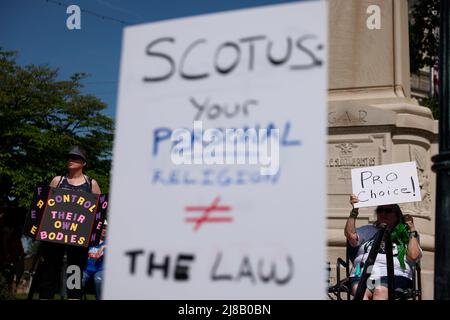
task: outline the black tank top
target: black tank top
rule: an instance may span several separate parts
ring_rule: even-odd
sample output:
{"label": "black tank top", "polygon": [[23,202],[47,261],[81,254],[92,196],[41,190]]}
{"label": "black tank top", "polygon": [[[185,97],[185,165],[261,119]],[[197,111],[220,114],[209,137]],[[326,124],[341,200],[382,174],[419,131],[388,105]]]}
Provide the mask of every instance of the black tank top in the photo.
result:
{"label": "black tank top", "polygon": [[82,191],[90,193],[92,193],[92,189],[91,178],[88,177],[84,175],[83,176],[85,180],[84,184],[78,185],[73,185],[68,182],[67,176],[63,176],[60,181],[58,185],[59,188],[67,189],[77,191]]}

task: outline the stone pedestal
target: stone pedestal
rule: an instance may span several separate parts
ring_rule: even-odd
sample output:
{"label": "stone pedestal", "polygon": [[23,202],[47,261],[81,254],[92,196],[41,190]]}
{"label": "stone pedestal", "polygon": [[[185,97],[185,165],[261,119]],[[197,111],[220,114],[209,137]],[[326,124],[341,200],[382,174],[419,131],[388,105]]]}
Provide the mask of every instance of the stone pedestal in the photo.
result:
{"label": "stone pedestal", "polygon": [[[345,257],[345,239],[343,229],[351,208],[349,201],[351,190],[351,179],[350,172],[351,168],[411,161],[417,162],[422,198],[421,202],[400,205],[405,214],[411,214],[414,218],[415,224],[420,234],[421,245],[424,252],[422,263],[423,299],[433,299],[435,175],[431,170],[431,157],[438,152],[437,142],[438,126],[429,109],[420,106],[410,98],[407,0],[331,0],[329,4],[330,34],[329,99],[328,122],[329,129],[328,146],[328,257],[332,265],[332,278],[335,274],[334,264],[338,256]],[[366,12],[370,5],[376,5],[380,8],[381,29],[368,29],[366,22],[371,14]],[[357,221],[358,226],[375,221],[374,208],[363,208]]]}

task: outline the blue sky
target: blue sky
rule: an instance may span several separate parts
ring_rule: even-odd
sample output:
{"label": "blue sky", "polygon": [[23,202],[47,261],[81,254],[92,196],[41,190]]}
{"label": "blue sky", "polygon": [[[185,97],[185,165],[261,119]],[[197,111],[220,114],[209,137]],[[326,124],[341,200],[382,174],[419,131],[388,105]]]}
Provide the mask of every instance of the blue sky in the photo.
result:
{"label": "blue sky", "polygon": [[[75,72],[85,72],[92,75],[84,81],[85,87],[84,91],[95,95],[108,105],[106,115],[115,116],[122,35],[122,29],[128,24],[130,25],[229,10],[281,3],[296,2],[291,0],[133,0],[0,0],[0,47],[7,50],[15,50],[19,52],[18,62],[22,65],[31,64],[47,64],[60,70],[59,79],[66,79]],[[67,30],[66,23],[68,16],[65,9],[72,4],[77,4],[81,9],[81,30]],[[121,23],[112,19],[126,22]]]}

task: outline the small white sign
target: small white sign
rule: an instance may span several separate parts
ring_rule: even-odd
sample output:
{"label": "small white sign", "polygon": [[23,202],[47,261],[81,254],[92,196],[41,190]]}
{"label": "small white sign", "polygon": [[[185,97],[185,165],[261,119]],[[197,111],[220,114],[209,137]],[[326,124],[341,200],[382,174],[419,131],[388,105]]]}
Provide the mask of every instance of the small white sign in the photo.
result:
{"label": "small white sign", "polygon": [[421,201],[421,196],[419,183],[416,166],[416,162],[400,163],[352,169],[351,172],[353,193],[358,197],[359,202],[354,205],[357,208],[390,204]]}

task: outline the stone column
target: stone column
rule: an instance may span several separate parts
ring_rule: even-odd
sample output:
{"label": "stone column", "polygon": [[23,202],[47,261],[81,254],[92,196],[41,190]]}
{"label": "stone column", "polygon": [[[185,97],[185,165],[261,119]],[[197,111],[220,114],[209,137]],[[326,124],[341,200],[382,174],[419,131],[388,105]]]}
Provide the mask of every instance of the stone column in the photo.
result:
{"label": "stone column", "polygon": [[[329,0],[330,63],[329,68],[328,153],[327,167],[328,173],[328,257],[333,266],[332,277],[335,273],[334,264],[338,256],[345,258],[345,240],[343,229],[351,208],[349,201],[351,190],[350,168],[412,161],[416,161],[419,173],[422,201],[401,205],[404,214],[411,214],[414,218],[423,250],[422,267],[423,299],[433,299],[435,192],[435,175],[431,170],[431,157],[438,152],[437,143],[438,125],[429,109],[418,105],[416,101],[410,99],[410,85],[408,31],[408,9],[406,0]],[[369,29],[366,22],[374,12],[367,13],[367,8],[374,5],[380,9],[380,29]],[[374,208],[361,209],[357,226],[375,221]]]}

